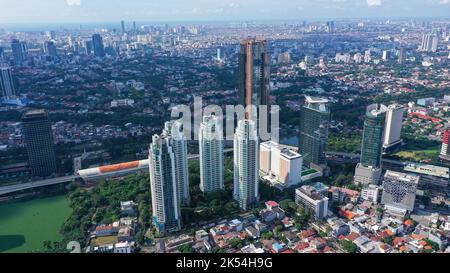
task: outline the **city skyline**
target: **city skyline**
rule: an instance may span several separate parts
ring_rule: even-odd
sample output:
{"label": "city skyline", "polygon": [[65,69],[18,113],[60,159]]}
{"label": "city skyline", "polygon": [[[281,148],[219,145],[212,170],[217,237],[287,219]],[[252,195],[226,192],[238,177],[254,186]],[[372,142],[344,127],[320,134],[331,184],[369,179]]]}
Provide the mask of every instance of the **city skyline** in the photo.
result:
{"label": "city skyline", "polygon": [[176,21],[234,21],[257,20],[299,20],[318,18],[339,19],[359,18],[416,17],[447,17],[450,12],[450,0],[415,0],[411,1],[401,0],[394,1],[378,0],[345,0],[291,1],[283,0],[276,3],[262,3],[257,0],[246,1],[240,0],[216,1],[195,0],[187,1],[169,0],[162,4],[155,1],[147,1],[135,0],[129,1],[115,0],[111,1],[97,0],[92,1],[78,0],[54,0],[40,1],[28,0],[26,5],[18,5],[17,1],[7,0],[1,0],[0,4],[4,7],[0,13],[0,24],[58,23],[97,22],[113,22],[123,20],[146,21],[150,22],[159,21],[165,22]]}
{"label": "city skyline", "polygon": [[[28,0],[19,11],[11,1],[0,0],[0,7],[13,17],[33,20],[30,9],[43,20],[58,19],[67,9],[65,20],[78,19],[83,22],[67,28],[56,24],[23,23],[21,31],[0,23],[0,219],[0,252],[66,253],[196,253],[201,262],[205,253],[450,253],[450,70],[450,19],[438,20],[405,19],[397,20],[312,20],[289,17],[318,15],[339,16],[339,6],[348,18],[355,15],[370,17],[369,13],[401,16],[409,7],[419,14],[437,15],[428,6],[439,5],[444,12],[450,0],[360,0],[277,1],[210,0],[168,1],[158,6],[151,1],[55,0]],[[169,17],[165,9],[189,11],[173,15],[179,21],[194,20],[205,23],[142,23],[139,17],[153,6],[151,21]],[[244,257],[239,266],[250,269],[253,257]],[[233,7],[232,11],[218,10],[208,24],[213,7]],[[246,19],[240,22],[217,23],[232,17]],[[89,23],[90,19],[110,21],[114,17],[111,24]],[[266,17],[262,9],[273,10]],[[80,18],[81,11],[86,11],[86,19]],[[286,23],[279,20],[282,12]]]}

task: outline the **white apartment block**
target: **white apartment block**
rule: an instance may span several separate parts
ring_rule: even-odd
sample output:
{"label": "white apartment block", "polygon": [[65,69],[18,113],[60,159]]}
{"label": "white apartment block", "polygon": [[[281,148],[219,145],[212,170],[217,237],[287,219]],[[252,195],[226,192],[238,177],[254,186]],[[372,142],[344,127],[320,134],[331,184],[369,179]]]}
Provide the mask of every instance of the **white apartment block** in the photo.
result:
{"label": "white apartment block", "polygon": [[300,206],[306,209],[313,211],[316,219],[322,219],[327,218],[328,214],[328,198],[317,192],[315,188],[309,185],[305,185],[295,190],[295,202]]}
{"label": "white apartment block", "polygon": [[393,104],[388,106],[388,110],[386,111],[385,132],[384,136],[383,147],[386,148],[391,147],[401,142],[401,132],[403,119],[404,107],[398,104]]}
{"label": "white apartment block", "polygon": [[199,132],[199,142],[200,164],[200,189],[206,193],[216,191],[224,188],[224,153],[223,149],[224,145],[223,138],[223,133],[221,121],[218,117],[211,115],[203,117],[203,121],[200,125]]}
{"label": "white apartment block", "polygon": [[176,180],[178,184],[178,197],[182,204],[186,205],[190,205],[189,182],[188,166],[187,149],[187,143],[185,135],[183,134],[181,121],[170,121],[165,123],[165,127],[162,133],[170,138],[170,144],[173,150],[175,158],[175,174]]}
{"label": "white apartment block", "polygon": [[301,173],[303,160],[301,155],[294,151],[282,147],[277,143],[273,141],[269,141],[260,144],[260,171],[264,179],[269,180],[267,181],[278,183],[284,186],[289,186],[297,184],[301,182]]}
{"label": "white apartment block", "polygon": [[255,122],[251,120],[244,119],[239,121],[234,137],[234,198],[243,210],[247,210],[253,206],[259,199],[259,192],[258,187],[259,175],[258,177],[259,164],[258,139]]}
{"label": "white apartment block", "polygon": [[364,200],[372,202],[374,204],[378,204],[379,201],[381,196],[382,190],[380,186],[369,184],[370,185],[366,185],[361,191],[361,198]]}

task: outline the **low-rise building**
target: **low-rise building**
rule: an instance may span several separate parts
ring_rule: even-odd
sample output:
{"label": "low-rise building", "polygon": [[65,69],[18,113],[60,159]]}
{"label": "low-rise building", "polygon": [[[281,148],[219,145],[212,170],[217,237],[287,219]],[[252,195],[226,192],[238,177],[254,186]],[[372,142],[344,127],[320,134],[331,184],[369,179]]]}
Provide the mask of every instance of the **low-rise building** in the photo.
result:
{"label": "low-rise building", "polygon": [[194,242],[194,237],[186,234],[184,234],[179,236],[171,238],[165,241],[165,251],[170,253],[176,251],[178,248],[179,247],[186,244],[190,244]]}
{"label": "low-rise building", "polygon": [[315,188],[311,186],[306,186],[306,185],[299,188],[295,190],[295,202],[300,206],[306,209],[310,209],[314,214],[315,219],[323,219],[328,217],[328,198],[317,192]]}
{"label": "low-rise building", "polygon": [[273,201],[267,201],[266,204],[266,209],[261,210],[260,212],[260,216],[263,221],[267,223],[272,222],[276,220],[281,220],[285,218],[285,214],[284,210],[280,208],[277,202]]}
{"label": "low-rise building", "polygon": [[121,213],[122,215],[133,216],[135,215],[135,211],[134,208],[135,204],[134,201],[126,201],[122,202],[122,201],[120,202],[121,208]]}
{"label": "low-rise building", "polygon": [[246,228],[245,226],[245,230],[249,236],[255,239],[260,237],[260,232],[259,230],[252,226],[247,226]]}
{"label": "low-rise building", "polygon": [[327,220],[328,223],[332,229],[333,235],[337,238],[342,235],[345,235],[349,234],[350,230],[349,226],[342,220],[337,218],[331,218]]}
{"label": "low-rise building", "polygon": [[95,235],[98,237],[106,236],[110,236],[115,234],[119,231],[118,230],[117,228],[112,226],[113,225],[100,225],[102,226],[97,226],[95,229]]}
{"label": "low-rise building", "polygon": [[253,244],[249,244],[251,245],[248,245],[242,248],[241,251],[243,253],[264,253],[264,249],[260,247],[257,247]]}
{"label": "low-rise building", "polygon": [[135,244],[132,240],[131,242],[126,241],[124,242],[120,242],[115,244],[114,247],[114,253],[132,253],[134,252]]}
{"label": "low-rise building", "polygon": [[209,235],[206,231],[202,229],[203,230],[197,230],[195,233],[195,240],[198,241],[205,241],[209,240]]}
{"label": "low-rise building", "polygon": [[368,185],[366,185],[361,191],[361,199],[372,202],[374,204],[378,204],[381,198],[382,189],[378,185],[370,184]]}
{"label": "low-rise building", "polygon": [[122,227],[124,228],[120,228],[118,232],[118,241],[121,242],[129,242],[134,240],[134,231],[132,228],[128,227]]}
{"label": "low-rise building", "polygon": [[340,187],[330,187],[329,192],[331,192],[332,201],[335,202],[339,203],[356,202],[359,196],[359,192],[357,191],[352,190]]}
{"label": "low-rise building", "polygon": [[298,242],[299,240],[299,238],[294,232],[290,231],[285,231],[283,234],[287,241],[288,241],[289,245],[292,245]]}

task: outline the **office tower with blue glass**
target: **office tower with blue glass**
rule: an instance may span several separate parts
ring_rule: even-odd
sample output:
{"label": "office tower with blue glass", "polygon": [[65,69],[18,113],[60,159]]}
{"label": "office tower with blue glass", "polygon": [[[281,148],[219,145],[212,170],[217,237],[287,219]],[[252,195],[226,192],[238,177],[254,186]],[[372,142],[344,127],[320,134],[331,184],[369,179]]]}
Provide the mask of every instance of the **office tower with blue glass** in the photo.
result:
{"label": "office tower with blue glass", "polygon": [[11,69],[8,67],[0,67],[0,91],[1,99],[0,101],[10,100],[15,98],[15,90]]}
{"label": "office tower with blue glass", "polygon": [[105,50],[102,37],[100,34],[94,34],[92,37],[92,43],[94,54],[97,57],[104,57],[105,55]]}
{"label": "office tower with blue glass", "polygon": [[367,107],[362,140],[361,153],[361,159],[355,170],[354,183],[364,185],[373,184],[378,184],[380,180],[382,171],[381,166],[382,154],[384,135],[384,131],[386,116],[388,109],[385,105],[377,104],[373,104]]}
{"label": "office tower with blue glass", "polygon": [[315,168],[324,169],[326,166],[326,162],[325,153],[327,149],[328,136],[328,132],[330,120],[330,110],[328,105],[329,101],[327,99],[314,97],[306,96],[305,101],[300,111],[299,153],[303,156],[304,163],[309,166]]}

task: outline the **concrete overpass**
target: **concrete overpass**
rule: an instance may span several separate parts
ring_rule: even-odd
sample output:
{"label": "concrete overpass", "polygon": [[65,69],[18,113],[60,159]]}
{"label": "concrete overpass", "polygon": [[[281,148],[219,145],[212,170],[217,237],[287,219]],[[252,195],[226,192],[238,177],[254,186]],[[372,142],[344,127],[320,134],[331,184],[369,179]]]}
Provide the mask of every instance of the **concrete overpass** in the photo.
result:
{"label": "concrete overpass", "polygon": [[[23,190],[54,185],[66,183],[75,181],[77,179],[81,179],[81,176],[77,175],[69,175],[71,176],[66,176],[30,182],[4,186],[0,187],[0,196],[3,195],[12,193],[17,192]],[[118,177],[128,175],[134,172],[119,170],[108,174],[113,177]],[[194,159],[198,159],[200,154],[191,154],[187,156],[189,160]],[[148,171],[148,167],[143,168],[138,168],[133,171],[135,172],[144,171]],[[107,178],[107,176],[98,175],[91,178],[99,178],[97,179]],[[233,148],[227,148],[229,149],[224,149],[224,153],[228,153],[233,151]]]}
{"label": "concrete overpass", "polygon": [[[327,160],[336,162],[341,163],[352,163],[357,164],[360,160],[360,154],[351,153],[333,152],[326,152],[326,154]],[[383,167],[384,168],[394,170],[394,169],[401,170],[406,166],[406,163],[401,161],[383,158],[382,157]]]}
{"label": "concrete overpass", "polygon": [[79,177],[80,176],[74,175],[70,175],[72,176],[67,176],[43,180],[17,184],[5,186],[0,187],[0,195],[3,195],[23,190],[41,187],[59,184],[75,181],[75,179]]}

